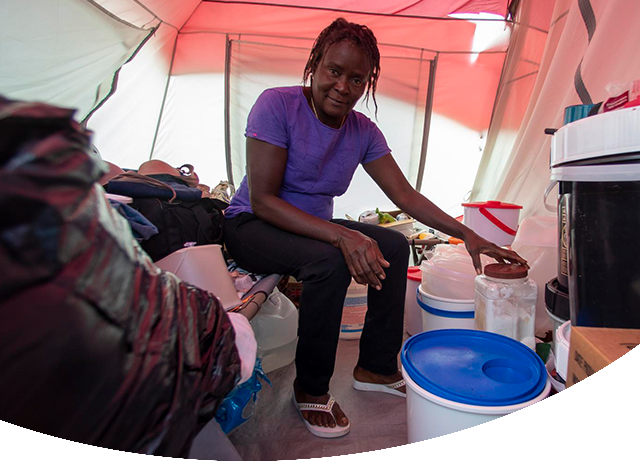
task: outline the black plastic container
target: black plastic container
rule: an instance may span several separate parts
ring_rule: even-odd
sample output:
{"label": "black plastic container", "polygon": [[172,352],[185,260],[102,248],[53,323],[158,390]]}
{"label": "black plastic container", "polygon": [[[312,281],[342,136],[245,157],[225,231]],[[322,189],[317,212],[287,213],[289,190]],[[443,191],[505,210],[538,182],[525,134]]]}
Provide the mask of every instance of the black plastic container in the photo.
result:
{"label": "black plastic container", "polygon": [[568,224],[569,228],[569,287],[572,324],[582,326],[625,328],[640,328],[640,181],[623,182],[574,182],[569,200]]}

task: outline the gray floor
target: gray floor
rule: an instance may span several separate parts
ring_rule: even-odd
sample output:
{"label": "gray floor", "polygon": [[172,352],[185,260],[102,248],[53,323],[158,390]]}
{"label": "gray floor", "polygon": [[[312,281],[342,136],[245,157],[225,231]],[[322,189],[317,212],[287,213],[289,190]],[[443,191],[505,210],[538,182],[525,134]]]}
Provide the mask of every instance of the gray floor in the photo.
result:
{"label": "gray floor", "polygon": [[352,387],[352,371],[358,357],[358,340],[340,340],[335,372],[331,384],[331,392],[351,421],[352,428],[348,435],[337,439],[322,439],[311,434],[307,429],[292,402],[292,386],[296,368],[291,364],[267,374],[273,387],[266,386],[260,391],[256,409],[253,417],[230,434],[229,438],[244,461],[265,461],[305,459],[359,453],[407,444],[406,415],[406,400],[400,397],[379,393],[355,391]]}

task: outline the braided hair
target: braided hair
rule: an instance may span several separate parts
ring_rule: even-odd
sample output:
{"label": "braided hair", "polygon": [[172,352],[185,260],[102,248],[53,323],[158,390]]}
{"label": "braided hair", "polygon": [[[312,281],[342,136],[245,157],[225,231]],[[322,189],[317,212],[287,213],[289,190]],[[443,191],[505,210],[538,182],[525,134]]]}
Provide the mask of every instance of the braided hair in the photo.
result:
{"label": "braided hair", "polygon": [[372,31],[366,26],[346,21],[344,18],[339,18],[334,21],[320,33],[316,39],[305,67],[303,75],[303,83],[306,83],[312,73],[316,70],[326,51],[333,44],[345,41],[361,48],[366,54],[368,58],[371,70],[367,84],[365,99],[367,103],[370,93],[373,99],[377,113],[378,106],[375,97],[375,93],[380,72],[380,55],[376,39]]}

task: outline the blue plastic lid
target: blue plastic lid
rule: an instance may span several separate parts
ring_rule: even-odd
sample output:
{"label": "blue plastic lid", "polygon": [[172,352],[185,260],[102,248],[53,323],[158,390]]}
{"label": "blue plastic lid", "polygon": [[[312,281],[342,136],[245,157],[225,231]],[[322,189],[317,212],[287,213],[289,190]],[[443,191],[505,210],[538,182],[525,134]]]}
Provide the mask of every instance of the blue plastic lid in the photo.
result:
{"label": "blue plastic lid", "polygon": [[547,377],[545,365],[535,352],[525,345],[508,337],[484,331],[455,329],[429,331],[415,335],[406,341],[402,348],[401,359],[405,371],[414,382],[428,392],[442,398],[459,403],[481,406],[506,406],[519,404],[533,399],[541,393],[546,385]]}

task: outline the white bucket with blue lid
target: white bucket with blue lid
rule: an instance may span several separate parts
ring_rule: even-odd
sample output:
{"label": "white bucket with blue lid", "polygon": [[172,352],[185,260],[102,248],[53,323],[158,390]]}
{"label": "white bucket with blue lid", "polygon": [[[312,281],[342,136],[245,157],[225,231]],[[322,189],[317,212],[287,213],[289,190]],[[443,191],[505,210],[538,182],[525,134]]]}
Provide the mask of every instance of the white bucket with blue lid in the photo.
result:
{"label": "white bucket with blue lid", "polygon": [[408,339],[403,346],[401,354],[402,373],[407,385],[407,423],[409,443],[430,439],[469,428],[511,413],[541,400],[548,396],[550,389],[545,365],[535,352],[521,343],[508,337],[485,331],[446,329],[421,333]]}
{"label": "white bucket with blue lid", "polygon": [[416,293],[417,303],[422,312],[422,331],[428,331],[442,329],[474,329],[475,299],[452,299],[439,297],[426,292],[420,284]]}

